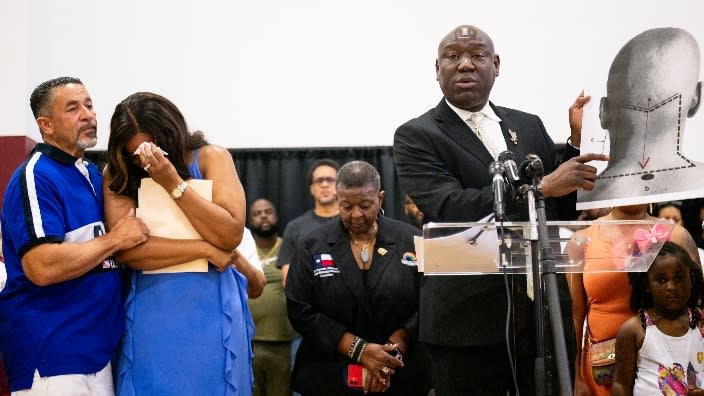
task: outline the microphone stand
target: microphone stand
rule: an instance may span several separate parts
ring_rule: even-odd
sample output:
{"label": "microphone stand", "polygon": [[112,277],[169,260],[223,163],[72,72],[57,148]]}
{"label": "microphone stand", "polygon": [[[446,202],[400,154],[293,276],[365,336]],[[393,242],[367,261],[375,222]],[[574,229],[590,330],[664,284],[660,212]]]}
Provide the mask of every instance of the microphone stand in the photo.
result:
{"label": "microphone stand", "polygon": [[534,292],[536,337],[535,382],[537,395],[550,394],[548,387],[551,381],[546,381],[547,375],[546,353],[544,333],[545,314],[542,282],[541,275],[545,282],[546,299],[551,326],[554,352],[558,374],[561,395],[573,395],[573,390],[561,313],[556,274],[554,254],[550,246],[545,207],[545,201],[541,192],[538,188],[543,174],[542,161],[536,156],[531,156],[531,163],[525,170],[526,176],[531,180],[531,184],[522,187],[528,200],[529,209],[532,274]]}

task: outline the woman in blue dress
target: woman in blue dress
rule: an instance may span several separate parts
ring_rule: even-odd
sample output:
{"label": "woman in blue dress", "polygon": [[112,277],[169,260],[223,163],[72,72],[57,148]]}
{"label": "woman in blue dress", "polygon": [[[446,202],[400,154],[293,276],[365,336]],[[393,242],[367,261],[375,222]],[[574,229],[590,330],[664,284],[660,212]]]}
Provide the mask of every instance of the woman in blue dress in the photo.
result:
{"label": "woman in blue dress", "polygon": [[[118,254],[118,261],[130,267],[126,300],[127,326],[117,363],[116,390],[117,395],[250,395],[252,391],[252,349],[253,326],[246,299],[260,294],[264,283],[264,274],[234,251],[242,239],[245,220],[245,196],[231,156],[225,148],[208,144],[201,132],[189,133],[184,117],[175,105],[164,97],[151,93],[134,93],[118,104],[112,117],[103,187],[105,194],[105,214],[108,227],[137,206],[137,190],[142,179],[150,177],[168,192],[203,240],[180,240],[152,236],[143,244]],[[158,269],[206,257],[210,264],[207,272],[194,272],[147,274],[142,271]],[[212,201],[205,200],[185,182],[190,179],[213,179]]]}

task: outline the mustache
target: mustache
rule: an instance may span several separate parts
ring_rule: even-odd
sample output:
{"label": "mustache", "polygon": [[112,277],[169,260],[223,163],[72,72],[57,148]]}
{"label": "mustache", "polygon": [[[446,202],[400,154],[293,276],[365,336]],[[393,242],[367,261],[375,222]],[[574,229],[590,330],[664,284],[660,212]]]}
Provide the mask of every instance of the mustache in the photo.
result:
{"label": "mustache", "polygon": [[89,122],[79,128],[79,132],[82,132],[86,130],[92,129],[97,130],[97,122]]}

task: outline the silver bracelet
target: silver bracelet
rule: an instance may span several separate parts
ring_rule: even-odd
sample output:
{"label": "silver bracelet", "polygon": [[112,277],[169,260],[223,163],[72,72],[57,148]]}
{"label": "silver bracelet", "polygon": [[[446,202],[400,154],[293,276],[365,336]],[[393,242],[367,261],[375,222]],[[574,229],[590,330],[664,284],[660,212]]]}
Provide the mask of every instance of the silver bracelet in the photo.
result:
{"label": "silver bracelet", "polygon": [[354,360],[359,363],[361,360],[361,358],[365,349],[366,348],[368,343],[366,341],[362,341],[361,346],[359,349],[358,353],[355,353],[355,356],[353,360]]}
{"label": "silver bracelet", "polygon": [[356,336],[355,337],[352,343],[351,343],[347,354],[349,358],[354,360],[353,358],[355,351],[362,340],[360,337]]}
{"label": "silver bracelet", "polygon": [[566,142],[567,142],[568,145],[577,150],[580,150],[580,147],[578,147],[572,144],[572,140],[571,137],[572,136],[568,137]]}

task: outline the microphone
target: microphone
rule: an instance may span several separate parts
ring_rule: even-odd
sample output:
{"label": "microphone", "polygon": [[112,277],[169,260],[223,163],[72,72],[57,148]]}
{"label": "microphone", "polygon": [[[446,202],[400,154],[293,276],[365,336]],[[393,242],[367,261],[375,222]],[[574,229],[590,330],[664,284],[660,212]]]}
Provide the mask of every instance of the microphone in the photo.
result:
{"label": "microphone", "polygon": [[492,188],[494,195],[494,208],[495,218],[501,222],[504,218],[504,179],[505,165],[500,161],[493,161],[489,167],[489,174],[493,177],[492,182]]}
{"label": "microphone", "polygon": [[520,177],[516,163],[516,158],[514,153],[510,151],[506,150],[499,154],[498,159],[499,161],[503,162],[505,169],[506,176],[510,184],[519,181]]}
{"label": "microphone", "polygon": [[525,161],[521,163],[520,167],[518,172],[520,176],[524,178],[530,182],[532,182],[534,178],[538,178],[542,177],[544,172],[543,165],[541,159],[537,155],[533,154],[528,154]]}

